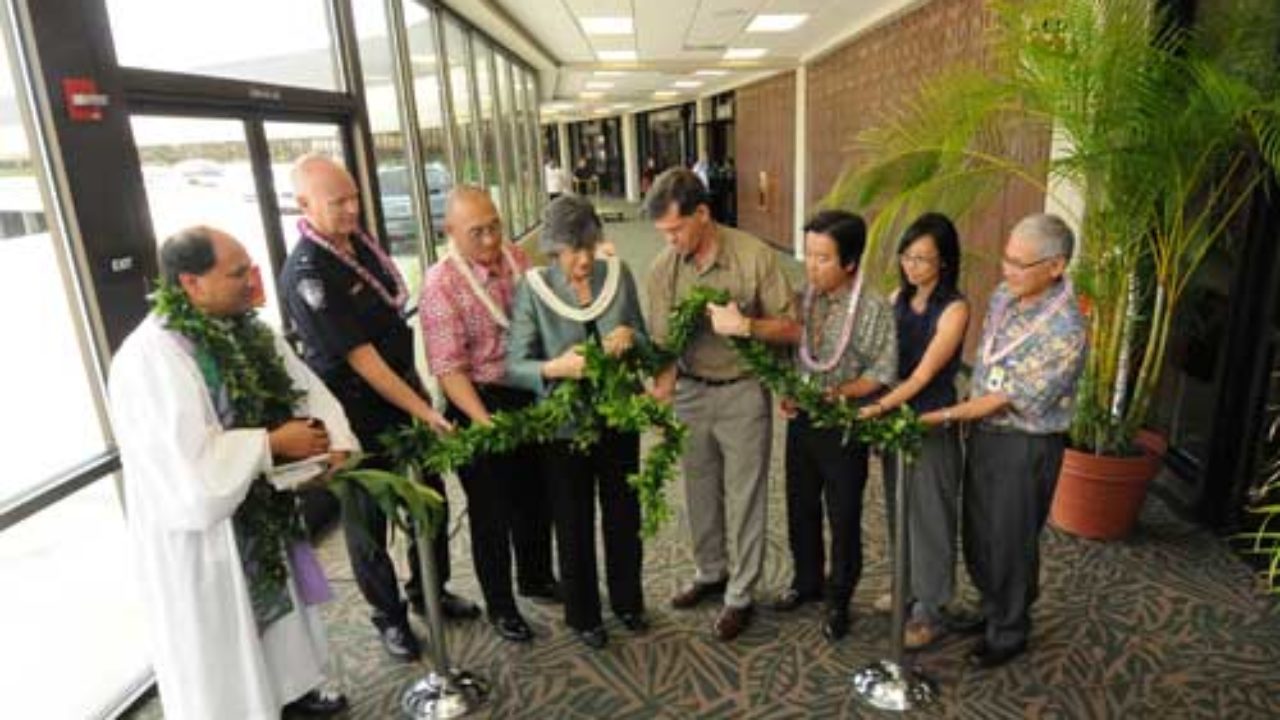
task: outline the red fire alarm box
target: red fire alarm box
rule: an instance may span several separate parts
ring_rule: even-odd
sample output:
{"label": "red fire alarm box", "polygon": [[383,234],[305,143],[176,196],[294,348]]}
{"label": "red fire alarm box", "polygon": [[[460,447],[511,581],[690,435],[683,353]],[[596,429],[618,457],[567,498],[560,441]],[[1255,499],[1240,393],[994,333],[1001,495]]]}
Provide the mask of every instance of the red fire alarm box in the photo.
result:
{"label": "red fire alarm box", "polygon": [[97,122],[102,120],[103,110],[108,104],[108,96],[99,92],[95,81],[90,78],[64,78],[62,82],[65,103],[68,115],[71,120],[77,122]]}

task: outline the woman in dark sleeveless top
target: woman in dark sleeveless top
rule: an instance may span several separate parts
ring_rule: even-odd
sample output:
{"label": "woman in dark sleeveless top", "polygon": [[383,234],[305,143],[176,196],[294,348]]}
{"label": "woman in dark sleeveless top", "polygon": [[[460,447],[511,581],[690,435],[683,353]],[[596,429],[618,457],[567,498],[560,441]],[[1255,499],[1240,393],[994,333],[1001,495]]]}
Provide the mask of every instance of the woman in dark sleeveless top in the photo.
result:
{"label": "woman in dark sleeveless top", "polygon": [[[939,213],[924,214],[911,224],[899,244],[900,288],[893,299],[898,343],[899,386],[863,411],[863,416],[874,416],[907,403],[917,414],[950,406],[956,402],[955,376],[961,363],[961,355],[969,314],[968,304],[957,288],[960,266],[959,238],[951,221]],[[958,430],[949,422],[932,429],[924,440],[920,455],[909,470],[912,496],[907,512],[910,541],[911,595],[915,600],[903,642],[912,650],[932,644],[944,633],[942,610],[953,595],[954,581],[956,523],[959,481],[962,470]],[[885,462],[886,489],[893,487],[894,463]]]}

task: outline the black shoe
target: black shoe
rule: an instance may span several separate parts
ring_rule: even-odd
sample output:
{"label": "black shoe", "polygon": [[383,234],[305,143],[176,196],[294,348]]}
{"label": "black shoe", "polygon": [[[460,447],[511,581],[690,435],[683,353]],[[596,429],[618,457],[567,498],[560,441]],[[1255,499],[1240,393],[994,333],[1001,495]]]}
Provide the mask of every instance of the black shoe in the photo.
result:
{"label": "black shoe", "polygon": [[618,613],[617,617],[628,630],[637,634],[641,634],[647,631],[650,627],[649,620],[643,612],[638,612],[634,613]]}
{"label": "black shoe", "polygon": [[979,669],[990,669],[998,667],[1007,663],[1024,653],[1027,647],[1025,641],[1003,648],[991,646],[983,639],[977,643],[967,656],[967,660],[970,666]]}
{"label": "black shoe", "polygon": [[285,705],[283,712],[285,717],[326,717],[334,715],[347,709],[349,705],[347,698],[343,694],[316,689]]}
{"label": "black shoe", "polygon": [[520,595],[534,600],[538,600],[546,602],[561,602],[562,598],[561,591],[559,584],[556,580],[552,579],[543,582],[522,586],[519,590]]}
{"label": "black shoe", "polygon": [[585,630],[578,630],[574,632],[578,638],[583,644],[592,649],[598,650],[603,648],[607,645],[608,639],[607,632],[603,626],[597,626],[597,627]]}
{"label": "black shoe", "polygon": [[382,644],[387,653],[394,659],[405,662],[415,661],[420,657],[421,649],[418,641],[406,622],[401,623],[391,623],[378,628]]}
{"label": "black shoe", "polygon": [[492,625],[502,638],[512,642],[530,642],[533,638],[533,632],[524,619],[518,615],[499,616],[492,620]]}
{"label": "black shoe", "polygon": [[818,600],[819,596],[815,594],[810,594],[802,593],[794,588],[788,588],[778,595],[771,607],[774,611],[781,612],[791,612],[810,602]]}
{"label": "black shoe", "polygon": [[822,627],[822,633],[828,640],[837,641],[845,637],[849,632],[850,618],[847,608],[827,608],[825,612]]}
{"label": "black shoe", "polygon": [[443,589],[440,597],[442,612],[445,618],[467,620],[478,618],[482,612],[476,604],[465,598]]}

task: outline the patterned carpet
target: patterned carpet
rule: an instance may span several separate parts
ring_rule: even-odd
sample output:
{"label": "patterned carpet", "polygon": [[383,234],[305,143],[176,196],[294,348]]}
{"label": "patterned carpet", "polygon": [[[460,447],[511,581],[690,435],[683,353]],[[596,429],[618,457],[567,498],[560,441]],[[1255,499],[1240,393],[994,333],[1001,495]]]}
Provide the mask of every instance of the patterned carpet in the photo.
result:
{"label": "patterned carpet", "polygon": [[[1217,538],[1174,517],[1157,498],[1149,499],[1139,530],[1126,542],[1099,544],[1047,530],[1044,544],[1043,587],[1028,655],[994,671],[970,671],[963,662],[972,639],[950,637],[916,659],[941,687],[941,701],[923,715],[962,718],[1280,718],[1280,610],[1258,592],[1249,571]],[[672,611],[666,601],[691,576],[678,489],[670,495],[678,519],[645,548],[645,585],[653,629],[635,637],[609,616],[610,645],[600,652],[584,649],[563,626],[559,606],[520,602],[538,637],[531,646],[503,643],[484,621],[450,623],[446,632],[454,663],[490,679],[494,691],[480,718],[799,718],[876,716],[855,702],[849,681],[850,670],[888,655],[888,617],[871,611],[871,600],[888,587],[882,493],[875,462],[863,520],[866,548],[864,578],[854,598],[854,622],[850,636],[834,645],[821,637],[816,607],[785,616],[761,609],[752,627],[733,644],[718,643],[711,634],[714,604],[692,611]],[[383,654],[351,577],[339,535],[324,540],[320,553],[338,594],[325,611],[339,676],[353,704],[347,717],[365,719],[396,718],[400,691],[427,671],[427,664],[399,665]],[[767,566],[760,599],[769,600],[788,580],[780,443],[776,443],[770,491]],[[453,589],[473,599],[480,598],[469,559],[461,490],[454,482]],[[610,227],[626,254],[651,252],[652,232],[640,223]],[[126,718],[163,717],[153,696]],[[960,601],[971,606],[975,595],[966,584]]]}

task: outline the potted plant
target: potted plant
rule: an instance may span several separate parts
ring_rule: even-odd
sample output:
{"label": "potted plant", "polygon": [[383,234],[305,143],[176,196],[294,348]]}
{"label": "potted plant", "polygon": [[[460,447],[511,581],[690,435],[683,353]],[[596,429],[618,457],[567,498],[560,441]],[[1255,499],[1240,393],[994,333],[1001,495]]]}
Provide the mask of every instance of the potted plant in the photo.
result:
{"label": "potted plant", "polygon": [[[1072,442],[1055,498],[1053,521],[1062,528],[1090,537],[1119,537],[1131,530],[1159,462],[1134,445],[1159,382],[1174,312],[1207,251],[1223,238],[1261,180],[1280,165],[1280,64],[1275,46],[1280,8],[1273,0],[1243,0],[1190,31],[1167,22],[1156,0],[1031,0],[995,4],[987,68],[957,68],[929,83],[890,120],[860,138],[861,161],[842,177],[826,202],[879,210],[872,225],[873,251],[882,261],[901,221],[929,208],[964,215],[1012,178],[1033,185],[1061,204],[1081,236],[1072,274],[1090,324],[1090,352],[1079,390]],[[1015,138],[1026,132],[1052,133],[1053,151],[1044,159],[1021,158]],[[1118,488],[1124,499],[1105,497]]]}

